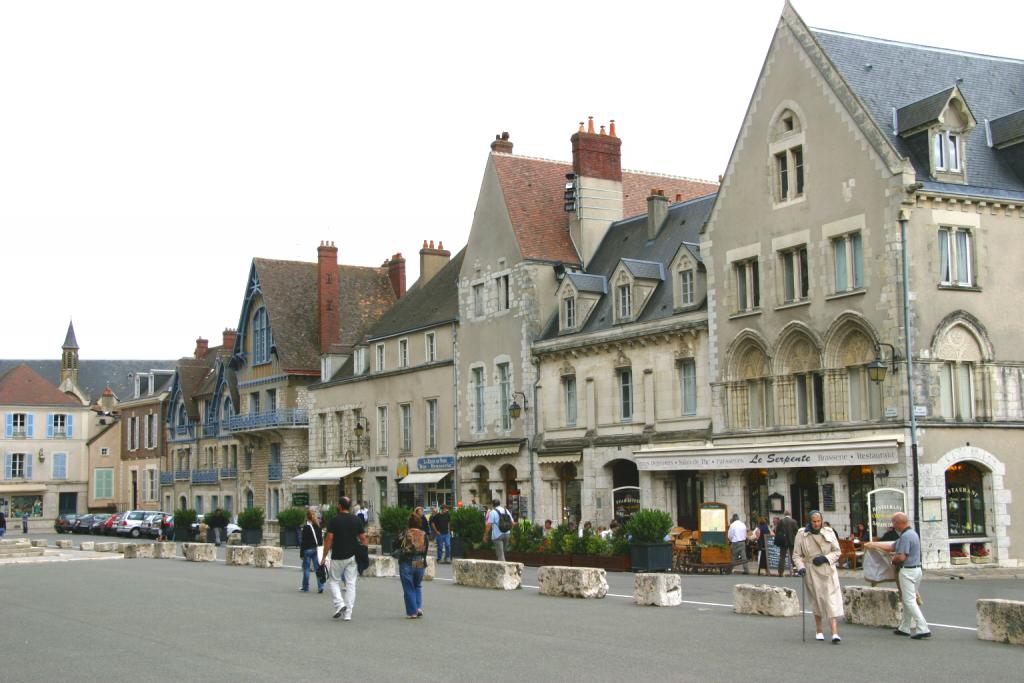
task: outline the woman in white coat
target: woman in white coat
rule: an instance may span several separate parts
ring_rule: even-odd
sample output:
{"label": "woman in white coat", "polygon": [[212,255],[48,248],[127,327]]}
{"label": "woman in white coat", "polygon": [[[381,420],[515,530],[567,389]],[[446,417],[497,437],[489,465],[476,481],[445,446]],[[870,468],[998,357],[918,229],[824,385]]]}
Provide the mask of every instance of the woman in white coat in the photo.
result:
{"label": "woman in white coat", "polygon": [[844,615],[842,595],[836,565],[841,553],[839,543],[835,533],[830,527],[824,527],[821,512],[812,511],[810,524],[798,531],[793,552],[794,565],[805,584],[816,626],[816,640],[825,640],[822,629],[822,618],[829,618],[833,645],[841,642],[837,627],[837,619]]}

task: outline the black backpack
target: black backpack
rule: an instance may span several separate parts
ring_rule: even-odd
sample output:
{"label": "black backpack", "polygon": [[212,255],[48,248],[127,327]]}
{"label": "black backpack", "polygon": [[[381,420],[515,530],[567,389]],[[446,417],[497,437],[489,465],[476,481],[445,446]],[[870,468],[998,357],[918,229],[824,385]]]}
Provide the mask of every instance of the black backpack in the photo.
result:
{"label": "black backpack", "polygon": [[499,531],[503,533],[509,533],[514,525],[514,521],[507,509],[502,510],[498,512],[499,517],[498,526]]}

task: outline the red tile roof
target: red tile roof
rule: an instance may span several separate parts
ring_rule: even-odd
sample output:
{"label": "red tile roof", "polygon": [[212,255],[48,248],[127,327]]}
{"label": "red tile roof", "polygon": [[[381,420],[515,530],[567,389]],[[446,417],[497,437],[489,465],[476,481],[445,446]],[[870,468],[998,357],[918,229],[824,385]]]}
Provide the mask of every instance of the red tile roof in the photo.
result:
{"label": "red tile roof", "polygon": [[[524,258],[579,264],[579,257],[569,235],[569,216],[564,210],[564,195],[565,175],[573,171],[571,163],[492,152],[491,159],[498,176],[517,241]],[[623,171],[624,218],[647,213],[646,199],[652,189],[659,188],[672,200],[680,193],[684,201],[713,193],[718,189],[716,184],[682,177]]]}
{"label": "red tile roof", "polygon": [[48,382],[25,364],[21,364],[0,375],[0,405],[37,405],[42,406],[55,405],[82,406],[81,402]]}

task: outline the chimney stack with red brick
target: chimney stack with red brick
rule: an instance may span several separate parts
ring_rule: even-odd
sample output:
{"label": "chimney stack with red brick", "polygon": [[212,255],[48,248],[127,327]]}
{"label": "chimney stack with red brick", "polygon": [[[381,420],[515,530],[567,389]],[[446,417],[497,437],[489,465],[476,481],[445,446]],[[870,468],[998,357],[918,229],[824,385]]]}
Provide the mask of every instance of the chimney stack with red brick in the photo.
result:
{"label": "chimney stack with red brick", "polygon": [[201,337],[196,339],[196,345],[194,355],[195,359],[201,359],[205,356],[208,351],[209,347],[209,343],[207,339]]}
{"label": "chimney stack with red brick", "polygon": [[503,132],[499,135],[495,134],[495,140],[491,143],[490,147],[493,152],[508,154],[513,154],[513,144],[510,140],[510,136],[508,132]]}
{"label": "chimney stack with red brick", "polygon": [[570,180],[574,185],[576,210],[570,215],[570,233],[579,250],[584,266],[588,264],[604,237],[611,222],[623,219],[624,205],[621,159],[621,140],[616,133],[615,120],[610,121],[607,132],[604,125],[600,126],[600,132],[595,133],[593,117],[589,117],[587,124],[581,122],[579,129],[571,138],[573,162],[573,175]]}
{"label": "chimney stack with red brick", "polygon": [[321,353],[329,353],[332,345],[340,342],[340,328],[339,305],[340,288],[338,280],[339,271],[338,266],[338,250],[333,242],[322,242],[318,248],[318,294],[319,316],[319,336]]}
{"label": "chimney stack with red brick", "polygon": [[423,246],[420,251],[420,259],[419,282],[421,286],[431,280],[450,261],[451,253],[443,248],[443,243],[439,241],[436,248],[432,239],[429,243],[424,239]]}
{"label": "chimney stack with red brick", "polygon": [[401,253],[397,253],[392,256],[390,260],[386,261],[384,265],[387,269],[390,282],[395,294],[396,298],[400,298],[405,295],[406,285],[405,260]]}
{"label": "chimney stack with red brick", "polygon": [[224,328],[222,335],[222,345],[227,350],[233,350],[237,336],[237,330],[230,328]]}

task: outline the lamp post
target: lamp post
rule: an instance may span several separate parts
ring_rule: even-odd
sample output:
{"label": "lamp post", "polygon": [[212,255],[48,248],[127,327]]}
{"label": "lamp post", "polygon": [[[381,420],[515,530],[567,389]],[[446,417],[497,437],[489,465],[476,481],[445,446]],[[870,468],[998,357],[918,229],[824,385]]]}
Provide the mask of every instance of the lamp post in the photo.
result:
{"label": "lamp post", "polygon": [[366,417],[359,415],[354,416],[355,424],[353,431],[357,442],[357,451],[369,427],[368,419]]}
{"label": "lamp post", "polygon": [[[516,392],[512,392],[512,402],[508,409],[509,416],[514,420],[519,418],[524,410],[528,409],[528,404],[526,396],[524,392],[514,391]],[[522,397],[522,406],[516,401],[516,396]]]}

